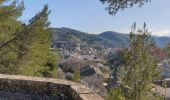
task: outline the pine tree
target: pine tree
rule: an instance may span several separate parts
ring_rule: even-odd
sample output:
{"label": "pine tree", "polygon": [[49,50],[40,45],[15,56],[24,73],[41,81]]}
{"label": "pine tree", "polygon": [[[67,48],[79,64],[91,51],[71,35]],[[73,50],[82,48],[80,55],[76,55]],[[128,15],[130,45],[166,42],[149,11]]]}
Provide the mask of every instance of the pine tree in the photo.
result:
{"label": "pine tree", "polygon": [[51,43],[51,35],[52,37],[51,31],[48,26],[49,26],[50,23],[48,21],[48,16],[50,12],[48,9],[48,6],[46,5],[43,10],[30,20],[29,24],[26,26],[27,28],[26,34],[19,39],[23,41],[21,45],[24,49],[25,54],[23,54],[23,59],[24,59],[20,65],[20,70],[22,74],[34,76],[38,76],[53,77],[57,77],[57,64],[56,62],[57,60],[53,53],[50,51]]}
{"label": "pine tree", "polygon": [[146,28],[146,24],[144,24],[143,29],[139,29],[137,32],[135,23],[133,29],[132,27],[132,31],[130,34],[130,51],[129,49],[125,49],[124,52],[124,62],[123,69],[124,67],[123,73],[124,73],[121,78],[122,80],[122,85],[127,87],[129,89],[127,93],[127,97],[128,99],[137,100],[150,100],[150,94],[152,87],[152,82],[156,80],[158,78],[159,72],[156,61],[149,52],[150,46],[154,44],[153,39],[152,39],[150,34]]}
{"label": "pine tree", "polygon": [[[18,49],[16,46],[16,36],[17,38],[19,34],[18,33],[22,28],[22,23],[17,20],[22,14],[22,12],[24,8],[23,3],[21,3],[18,5],[16,1],[11,2],[8,0],[0,0],[0,72],[3,73],[7,73],[12,74],[16,72],[16,65],[18,61],[18,59],[17,59],[19,54]],[[4,3],[8,3],[9,4],[4,4]]]}
{"label": "pine tree", "polygon": [[43,10],[30,20],[28,24],[25,24],[17,20],[22,14],[22,12],[24,8],[23,3],[22,3],[18,5],[18,2],[15,1],[11,2],[8,0],[0,0],[0,73],[11,74],[19,74],[35,76],[56,77],[57,77],[57,67],[56,58],[52,52],[50,51],[51,43],[51,31],[49,28],[48,16],[50,12],[48,9],[48,6],[45,6]]}
{"label": "pine tree", "polygon": [[111,13],[112,15],[117,13],[117,12],[126,8],[129,8],[135,6],[133,5],[138,5],[139,7],[143,6],[146,2],[152,1],[150,0],[100,0],[101,2],[105,4],[105,2],[108,6],[107,5],[106,10],[108,10],[110,15]]}
{"label": "pine tree", "polygon": [[126,100],[154,100],[158,99],[159,100],[161,98],[154,97],[152,92],[151,91],[152,87],[153,89],[153,82],[159,78],[159,71],[157,66],[157,62],[154,58],[149,52],[150,46],[154,44],[153,39],[152,39],[150,34],[146,28],[146,24],[145,23],[143,28],[136,31],[136,26],[135,23],[130,34],[130,38],[129,40],[130,44],[129,48],[124,48],[123,53],[123,65],[119,71],[120,71],[119,78],[121,81],[121,86],[123,90],[128,90],[124,92]]}

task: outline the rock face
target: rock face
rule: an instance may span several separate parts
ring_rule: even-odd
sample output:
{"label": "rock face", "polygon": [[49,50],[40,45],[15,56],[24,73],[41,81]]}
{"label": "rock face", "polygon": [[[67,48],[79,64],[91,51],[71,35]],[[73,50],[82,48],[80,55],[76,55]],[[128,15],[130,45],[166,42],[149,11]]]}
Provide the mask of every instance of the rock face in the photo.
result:
{"label": "rock face", "polygon": [[[95,92],[81,84],[68,81],[64,80],[55,79],[49,78],[36,77],[32,77],[16,75],[4,75],[0,74],[0,100],[10,100],[11,97],[11,100],[62,100],[62,99],[65,100],[104,100],[104,99],[95,93]],[[61,98],[59,99],[59,97],[63,97]],[[18,99],[19,98],[21,99]]]}

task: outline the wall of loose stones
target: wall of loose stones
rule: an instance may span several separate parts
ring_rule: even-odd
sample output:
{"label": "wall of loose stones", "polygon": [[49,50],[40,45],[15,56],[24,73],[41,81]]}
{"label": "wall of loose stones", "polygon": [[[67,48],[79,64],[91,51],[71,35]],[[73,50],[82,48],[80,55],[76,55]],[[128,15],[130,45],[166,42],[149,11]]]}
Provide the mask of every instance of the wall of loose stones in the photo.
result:
{"label": "wall of loose stones", "polygon": [[0,74],[0,91],[11,91],[15,92],[16,91],[28,93],[37,93],[54,94],[59,94],[59,93],[67,95],[70,98],[74,100],[104,100],[103,98],[90,89],[83,85],[78,83],[71,82],[66,80],[62,80],[50,78],[34,77],[27,76],[15,75],[8,75]]}

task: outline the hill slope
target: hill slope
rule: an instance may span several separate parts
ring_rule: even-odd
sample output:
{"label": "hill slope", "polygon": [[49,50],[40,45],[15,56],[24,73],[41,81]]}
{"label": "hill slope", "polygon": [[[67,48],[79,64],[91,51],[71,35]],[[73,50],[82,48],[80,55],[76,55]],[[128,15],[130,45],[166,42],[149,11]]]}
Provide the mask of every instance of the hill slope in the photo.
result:
{"label": "hill slope", "polygon": [[[127,46],[129,44],[128,39],[129,39],[128,34],[124,34],[116,32],[111,31],[107,31],[97,35],[98,34],[90,34],[76,30],[67,28],[52,28],[53,36],[53,43],[54,45],[56,41],[61,40],[59,41],[64,41],[68,39],[69,38],[71,38],[68,36],[74,36],[80,39],[81,41],[81,42],[85,43],[89,46],[93,46],[110,47],[122,47],[123,45]],[[170,42],[170,37],[161,37],[153,36],[155,42],[157,46],[161,47],[162,48],[166,46],[166,44]]]}

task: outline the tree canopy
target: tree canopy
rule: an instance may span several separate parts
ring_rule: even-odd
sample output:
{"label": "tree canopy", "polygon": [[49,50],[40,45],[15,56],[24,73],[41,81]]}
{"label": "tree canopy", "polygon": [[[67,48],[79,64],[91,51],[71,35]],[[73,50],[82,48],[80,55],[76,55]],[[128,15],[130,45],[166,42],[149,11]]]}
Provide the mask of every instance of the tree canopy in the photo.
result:
{"label": "tree canopy", "polygon": [[51,47],[51,31],[49,27],[50,22],[48,20],[48,16],[50,12],[47,5],[43,6],[45,7],[31,19],[28,24],[26,24],[20,21],[18,21],[18,19],[22,14],[23,9],[24,11],[24,6],[22,2],[20,3],[14,0],[15,1],[5,0],[0,0],[0,73],[11,74],[19,74],[35,76],[56,77],[57,75],[57,65],[56,61],[57,61],[56,57],[53,55],[50,49]]}

